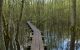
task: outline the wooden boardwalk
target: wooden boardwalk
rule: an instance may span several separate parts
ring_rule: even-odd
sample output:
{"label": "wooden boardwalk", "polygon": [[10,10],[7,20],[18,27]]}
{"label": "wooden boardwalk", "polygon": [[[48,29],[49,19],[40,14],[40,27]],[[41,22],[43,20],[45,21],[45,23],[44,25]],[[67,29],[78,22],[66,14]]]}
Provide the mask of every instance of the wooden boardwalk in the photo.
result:
{"label": "wooden boardwalk", "polygon": [[33,32],[32,44],[31,45],[31,50],[44,50],[44,47],[42,39],[40,30],[36,28],[33,24],[28,21],[29,22],[27,22],[29,26]]}

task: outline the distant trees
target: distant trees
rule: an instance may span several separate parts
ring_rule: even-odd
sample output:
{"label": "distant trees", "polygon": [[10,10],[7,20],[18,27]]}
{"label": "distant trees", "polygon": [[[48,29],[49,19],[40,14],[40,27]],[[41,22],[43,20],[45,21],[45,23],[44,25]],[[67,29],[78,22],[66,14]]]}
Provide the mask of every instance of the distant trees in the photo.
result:
{"label": "distant trees", "polygon": [[[64,38],[67,37],[65,38],[70,38],[69,36],[71,36],[71,48],[71,50],[73,45],[74,47],[74,44],[73,44],[75,40],[75,31],[76,33],[75,29],[76,25],[75,26],[76,22],[75,20],[77,15],[78,19],[77,17],[77,22],[79,22],[80,22],[80,11],[79,11],[80,9],[79,4],[80,6],[79,2],[80,4],[79,0],[77,0],[77,5],[79,6],[75,7],[77,6],[74,4],[76,4],[74,0],[70,1],[72,0],[4,0],[3,4],[3,15],[2,19],[3,25],[2,24],[3,28],[2,28],[3,30],[4,38],[6,48],[7,48],[9,44],[12,49],[14,47],[13,44],[14,46],[13,42],[14,44],[15,42],[15,49],[12,50],[18,49],[16,50],[20,50],[20,45],[24,45],[22,46],[28,45],[25,43],[28,43],[28,39],[30,35],[29,33],[31,32],[26,24],[27,21],[32,21],[33,24],[37,26],[35,27],[38,27],[45,36],[47,36],[48,40],[48,43],[47,41],[49,48],[50,49],[51,49],[56,46],[56,48],[59,44],[59,41],[62,40],[66,39]],[[78,23],[77,24],[78,25],[78,29],[80,28],[80,24]],[[1,14],[0,15],[0,19],[1,19]],[[0,25],[1,25],[1,21],[0,20]],[[6,36],[7,38],[8,40],[6,40]],[[76,12],[76,7],[77,9],[77,10]],[[6,45],[7,42],[8,45]],[[1,4],[2,4],[2,2],[0,3]],[[2,34],[1,30],[0,31]],[[71,5],[72,3],[72,7]],[[1,5],[0,8],[1,7],[2,7]],[[71,26],[70,24],[71,22]],[[71,27],[71,31],[70,29]],[[9,42],[7,41],[9,40]],[[1,29],[1,26],[0,27]],[[69,32],[70,31],[72,32]],[[1,8],[0,9],[1,10]],[[1,11],[0,12],[1,13]]]}

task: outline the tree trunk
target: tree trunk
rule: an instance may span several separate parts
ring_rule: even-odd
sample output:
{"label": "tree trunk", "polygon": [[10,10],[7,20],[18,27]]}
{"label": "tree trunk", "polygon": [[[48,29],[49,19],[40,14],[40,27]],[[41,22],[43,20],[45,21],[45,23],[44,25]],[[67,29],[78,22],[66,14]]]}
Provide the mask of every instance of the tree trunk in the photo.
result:
{"label": "tree trunk", "polygon": [[21,10],[19,20],[17,22],[17,32],[15,42],[16,40],[17,50],[20,50],[20,45],[18,39],[19,32],[21,19],[22,19],[23,8],[24,4],[24,0],[22,0]]}
{"label": "tree trunk", "polygon": [[75,40],[76,28],[76,0],[72,0],[72,8],[71,6],[72,10],[71,13],[72,11],[71,20],[71,39],[70,46],[70,50],[76,50],[74,49],[75,47]]}
{"label": "tree trunk", "polygon": [[5,50],[4,41],[3,40],[2,29],[2,14],[1,16],[2,12],[2,8],[3,0],[0,0],[0,50]]}

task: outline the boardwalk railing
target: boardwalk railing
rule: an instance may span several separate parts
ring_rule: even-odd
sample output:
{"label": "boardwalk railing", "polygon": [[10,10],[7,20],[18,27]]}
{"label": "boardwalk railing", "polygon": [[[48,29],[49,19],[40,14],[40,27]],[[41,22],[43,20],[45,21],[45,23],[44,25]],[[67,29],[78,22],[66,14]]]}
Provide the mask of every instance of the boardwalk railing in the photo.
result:
{"label": "boardwalk railing", "polygon": [[31,24],[29,20],[28,22],[27,22],[29,26],[33,32],[32,44],[31,45],[31,50],[44,50],[44,47],[42,39],[40,30],[35,27],[32,23]]}

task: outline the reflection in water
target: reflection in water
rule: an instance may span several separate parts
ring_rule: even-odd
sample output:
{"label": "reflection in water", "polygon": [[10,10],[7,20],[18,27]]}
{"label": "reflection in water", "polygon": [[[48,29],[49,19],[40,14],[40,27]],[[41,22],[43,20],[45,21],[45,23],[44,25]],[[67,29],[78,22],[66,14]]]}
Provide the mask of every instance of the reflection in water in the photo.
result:
{"label": "reflection in water", "polygon": [[[47,46],[47,50],[69,50],[70,48],[70,38],[68,38],[65,36],[63,37],[65,38],[57,36],[58,33],[54,34],[56,33],[52,33],[53,34],[49,35],[50,33],[46,33],[45,36],[47,36],[43,38],[46,38],[44,40],[44,44],[45,42]],[[79,40],[75,42],[75,48],[74,49],[76,50],[80,50],[80,39],[77,39]],[[68,37],[70,37],[69,35]]]}
{"label": "reflection in water", "polygon": [[[58,50],[68,50],[70,49],[70,40],[69,39],[65,39],[63,43],[62,41],[58,47]],[[76,45],[75,50],[80,50],[80,42],[78,41],[79,42],[75,42],[75,47]],[[54,49],[51,50],[57,50],[57,49],[52,48]]]}

